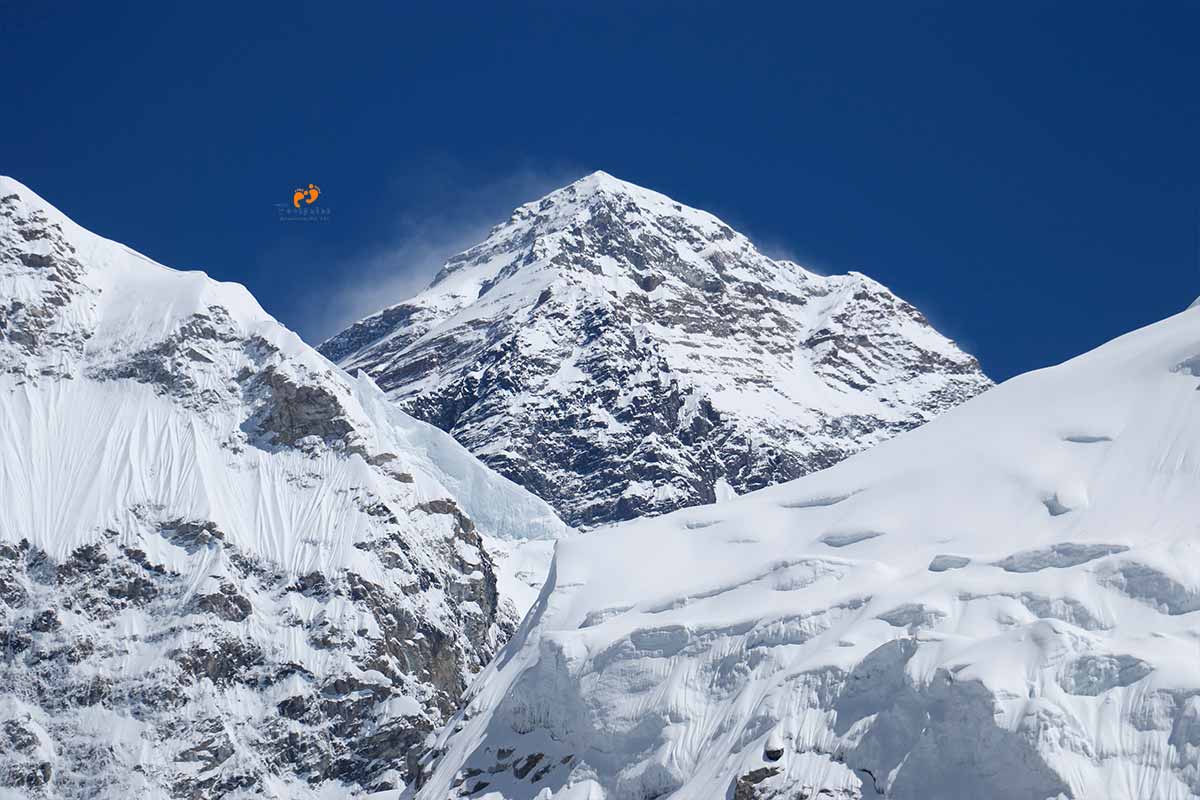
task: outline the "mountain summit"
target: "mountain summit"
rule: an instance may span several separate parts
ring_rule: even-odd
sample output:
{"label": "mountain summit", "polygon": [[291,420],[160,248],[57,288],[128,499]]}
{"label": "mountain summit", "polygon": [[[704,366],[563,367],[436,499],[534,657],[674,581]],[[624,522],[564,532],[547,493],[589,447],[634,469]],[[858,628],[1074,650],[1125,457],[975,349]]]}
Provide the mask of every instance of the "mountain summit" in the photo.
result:
{"label": "mountain summit", "polygon": [[321,353],[350,370],[365,370],[404,410],[449,432],[490,466],[551,503],[568,522],[586,527],[706,503],[810,473],[930,419],[990,385],[976,361],[931,327],[918,310],[863,274],[819,276],[789,261],[771,259],[720,219],[598,171],[517,210],[484,241],[448,261],[425,292],[356,323],[320,346]]}

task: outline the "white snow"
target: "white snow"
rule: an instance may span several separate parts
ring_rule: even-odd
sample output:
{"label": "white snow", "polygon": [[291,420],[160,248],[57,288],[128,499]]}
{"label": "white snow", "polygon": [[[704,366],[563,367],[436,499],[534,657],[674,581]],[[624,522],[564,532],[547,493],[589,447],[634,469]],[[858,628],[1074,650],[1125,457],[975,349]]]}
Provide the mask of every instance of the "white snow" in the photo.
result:
{"label": "white snow", "polygon": [[[310,785],[290,768],[264,762],[290,725],[304,748],[344,747],[330,731],[305,727],[277,710],[282,701],[361,702],[363,735],[414,717],[440,722],[434,692],[456,692],[455,677],[408,674],[384,654],[380,602],[391,616],[445,637],[445,668],[467,678],[498,645],[499,625],[537,595],[528,585],[566,528],[548,505],[481,464],[450,436],[399,411],[367,376],[348,376],[266,314],[243,287],[172,269],[82,229],[17,181],[0,176],[0,481],[0,617],[7,644],[0,670],[0,717],[37,741],[17,752],[0,743],[0,773],[50,767],[50,797],[135,796],[164,799],[173,777],[250,776],[261,796],[317,799],[354,796],[364,787],[334,779]],[[533,547],[500,576],[510,608],[495,620],[483,609],[484,555],[452,509],[461,510],[501,552]],[[251,658],[227,684],[185,672],[179,655],[216,646],[218,662],[229,641],[247,643]],[[46,561],[63,563],[83,546],[98,547],[93,569],[126,569],[110,584],[37,572]],[[250,613],[221,616],[196,603],[201,597],[220,597],[225,585]],[[193,523],[208,525],[220,542],[187,547],[171,538],[178,527]],[[269,412],[300,431],[294,444],[279,443],[263,425]],[[229,747],[210,768],[184,750]],[[347,586],[356,580],[379,594],[374,607]],[[103,700],[75,701],[75,694],[94,681]],[[122,574],[150,587],[140,599],[129,594]],[[380,688],[376,694],[336,688],[346,680]],[[313,573],[328,587],[311,591],[296,584]],[[49,629],[31,627],[43,610],[57,617]],[[288,391],[317,398],[289,405]]]}
{"label": "white snow", "polygon": [[[127,381],[95,381],[81,375],[69,381],[22,381],[12,376],[0,376],[0,541],[28,540],[55,555],[65,554],[104,528],[130,525],[131,509],[159,505],[184,518],[214,520],[239,544],[301,574],[318,564],[351,563],[362,520],[333,499],[353,486],[379,480],[361,457],[324,453],[315,466],[309,454],[248,448],[233,454],[219,434],[238,428],[248,413],[243,406],[220,407],[205,417],[180,412],[176,404],[144,384]],[[245,336],[260,336],[280,349],[287,358],[337,387],[374,451],[397,454],[399,470],[416,476],[413,493],[418,501],[453,496],[484,533],[503,539],[554,538],[567,530],[548,505],[486,467],[448,435],[397,410],[365,374],[351,380],[266,313],[242,285],[217,282],[198,272],[178,272],[81,228],[17,181],[0,175],[0,196],[14,193],[62,227],[86,270],[82,281],[95,292],[68,307],[59,326],[83,325],[91,332],[83,362],[101,365],[165,339],[192,315],[216,305],[225,309]],[[28,282],[19,271],[0,275],[0,296],[15,294]],[[294,478],[307,470],[322,475],[315,492]],[[234,374],[248,363],[233,363],[225,373]]]}
{"label": "white snow", "polygon": [[[820,473],[710,506],[627,523],[559,542],[547,586],[514,641],[478,679],[467,714],[441,734],[436,746],[447,750],[419,797],[442,800],[472,787],[459,770],[490,765],[500,747],[514,750],[513,763],[535,752],[556,766],[535,785],[506,771],[491,777],[490,790],[506,800],[587,796],[617,800],[663,796],[679,800],[722,798],[737,778],[760,766],[779,769],[759,786],[790,798],[803,787],[874,795],[867,769],[888,798],[1194,798],[1200,795],[1200,492],[1200,309],[1191,309],[1059,366],[1017,377],[935,420]],[[782,741],[785,752],[777,763],[765,758]]]}
{"label": "white snow", "polygon": [[[775,327],[772,314],[784,315],[801,333],[787,332],[786,336],[801,340],[824,329],[836,333],[854,326],[838,318],[861,290],[891,296],[885,287],[858,272],[823,278],[791,262],[774,262],[759,253],[749,241],[709,213],[680,204],[668,197],[597,171],[567,187],[517,209],[510,220],[492,230],[487,240],[449,263],[432,286],[404,303],[420,309],[412,325],[426,330],[404,348],[411,353],[434,338],[452,332],[460,338],[473,320],[520,319],[533,307],[543,289],[553,286],[582,305],[590,298],[611,293],[617,297],[643,293],[611,255],[599,254],[594,259],[602,274],[583,272],[556,259],[563,241],[576,235],[573,226],[589,222],[597,194],[634,206],[646,236],[660,236],[671,243],[680,262],[703,276],[715,276],[713,258],[742,259],[745,265],[732,269],[732,277],[766,283],[770,288],[820,299],[805,306],[762,299],[762,313],[753,324],[755,338]],[[651,321],[646,327],[673,369],[701,396],[711,396],[719,410],[767,425],[792,420],[799,426],[815,428],[821,413],[871,414],[883,420],[903,421],[919,395],[881,364],[865,370],[877,379],[869,391],[848,393],[833,387],[816,372],[812,351],[778,347],[763,349],[745,332],[735,338],[699,334],[695,330]],[[890,334],[956,361],[966,358],[948,340],[924,324],[898,314],[890,320]],[[543,390],[558,389],[581,377],[569,359]],[[678,293],[686,288],[677,277],[668,276],[651,297],[679,301]],[[392,393],[395,398],[407,398],[437,383],[433,376]],[[534,234],[538,234],[537,261],[522,261],[525,251],[518,245]],[[705,244],[700,248],[673,237],[676,229],[688,230]],[[520,336],[540,335],[547,347],[557,338],[540,328],[522,330]],[[352,369],[362,358],[353,352],[341,360]],[[479,296],[482,285],[495,281],[495,288]],[[382,343],[371,341],[368,351]]]}
{"label": "white snow", "polygon": [[[432,285],[414,297],[352,326],[321,346],[349,370],[368,370],[395,402],[444,426],[481,458],[538,491],[568,519],[586,527],[634,513],[652,514],[712,499],[718,478],[742,492],[822,467],[916,425],[989,385],[976,363],[900,298],[859,272],[824,277],[766,256],[715,216],[599,171],[518,209],[480,243],[448,261]],[[569,447],[590,455],[577,466],[562,452]],[[663,433],[649,445],[638,432],[644,428]],[[595,474],[612,477],[598,487]]]}

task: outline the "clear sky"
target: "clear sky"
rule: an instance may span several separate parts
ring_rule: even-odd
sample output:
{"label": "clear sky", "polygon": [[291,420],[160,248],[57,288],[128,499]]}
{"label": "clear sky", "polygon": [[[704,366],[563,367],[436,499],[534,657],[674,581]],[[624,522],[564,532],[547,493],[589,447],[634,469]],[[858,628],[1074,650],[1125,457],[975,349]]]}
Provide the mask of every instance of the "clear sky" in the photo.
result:
{"label": "clear sky", "polygon": [[[768,250],[827,273],[861,269],[916,304],[999,378],[1056,362],[1183,308],[1200,292],[1200,45],[1200,5],[1195,3],[749,2],[344,3],[5,3],[0,6],[0,171],[25,182],[82,224],[171,265],[246,283],[267,309],[314,343],[353,317],[397,301],[424,284],[444,257],[472,243],[517,205],[597,168],[719,215]],[[322,187],[328,223],[281,223],[274,206],[311,181]]]}

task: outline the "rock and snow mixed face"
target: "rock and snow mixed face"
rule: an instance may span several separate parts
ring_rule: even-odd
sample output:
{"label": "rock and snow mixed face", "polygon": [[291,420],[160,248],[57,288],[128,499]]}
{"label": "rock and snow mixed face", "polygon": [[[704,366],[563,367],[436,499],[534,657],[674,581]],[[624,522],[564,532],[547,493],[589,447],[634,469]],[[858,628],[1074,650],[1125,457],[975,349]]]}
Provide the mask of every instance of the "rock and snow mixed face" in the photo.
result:
{"label": "rock and snow mixed face", "polygon": [[363,320],[321,345],[321,352],[351,370],[366,370],[402,409],[451,433],[486,463],[553,504],[567,521],[585,527],[712,502],[731,489],[740,494],[820,469],[932,418],[990,385],[974,360],[933,329],[916,309],[861,273],[822,277],[789,262],[770,259],[719,219],[598,171],[517,211],[485,241],[450,260],[427,291]]}
{"label": "rock and snow mixed face", "polygon": [[577,800],[871,798],[942,800],[1076,798],[1181,800],[1200,797],[1200,422],[1200,308],[1194,308],[1061,365],[1013,379],[926,425],[817,474],[725,503],[626,524],[562,541],[543,595],[509,645],[473,686],[466,710],[432,742],[419,799]]}
{"label": "rock and snow mixed face", "polygon": [[171,269],[83,230],[17,182],[0,177],[0,796],[69,798],[344,797],[400,785],[407,774],[406,752],[455,709],[471,675],[490,659],[519,616],[505,606],[483,536],[553,538],[565,529],[548,505],[484,467],[447,435],[402,413],[367,379],[351,380],[267,315],[242,287]]}

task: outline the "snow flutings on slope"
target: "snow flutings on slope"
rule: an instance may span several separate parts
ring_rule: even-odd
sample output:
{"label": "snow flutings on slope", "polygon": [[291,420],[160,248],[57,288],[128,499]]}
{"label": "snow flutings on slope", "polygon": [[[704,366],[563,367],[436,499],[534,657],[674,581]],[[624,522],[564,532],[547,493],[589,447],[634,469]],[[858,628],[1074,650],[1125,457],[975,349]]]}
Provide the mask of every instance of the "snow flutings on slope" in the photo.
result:
{"label": "snow flutings on slope", "polygon": [[[484,467],[447,435],[398,411],[366,376],[350,379],[268,316],[243,287],[171,270],[82,229],[14,180],[0,177],[0,795],[47,797],[347,797],[404,784],[409,748],[457,708],[462,690],[506,638],[519,614],[497,590],[517,579],[497,570],[484,542],[555,538],[566,529],[546,504]],[[525,581],[514,589],[523,603],[531,592]]]}
{"label": "snow flutings on slope", "polygon": [[712,502],[731,490],[741,493],[806,474],[927,420],[990,385],[973,359],[932,328],[919,311],[861,273],[821,277],[791,262],[771,260],[718,218],[599,171],[520,208],[482,243],[449,260],[428,290],[357,323],[320,346],[324,354],[351,370],[364,369],[403,409],[448,431],[488,464],[553,504],[573,524],[591,526]]}
{"label": "snow flutings on slope", "polygon": [[1056,367],[1017,377],[922,427],[822,472],[721,504],[625,524],[561,542],[543,595],[508,646],[474,683],[466,709],[429,743],[419,799],[578,800],[868,798],[939,800],[1077,798],[1181,800],[1200,797],[1200,345],[1200,309],[1192,309]]}

